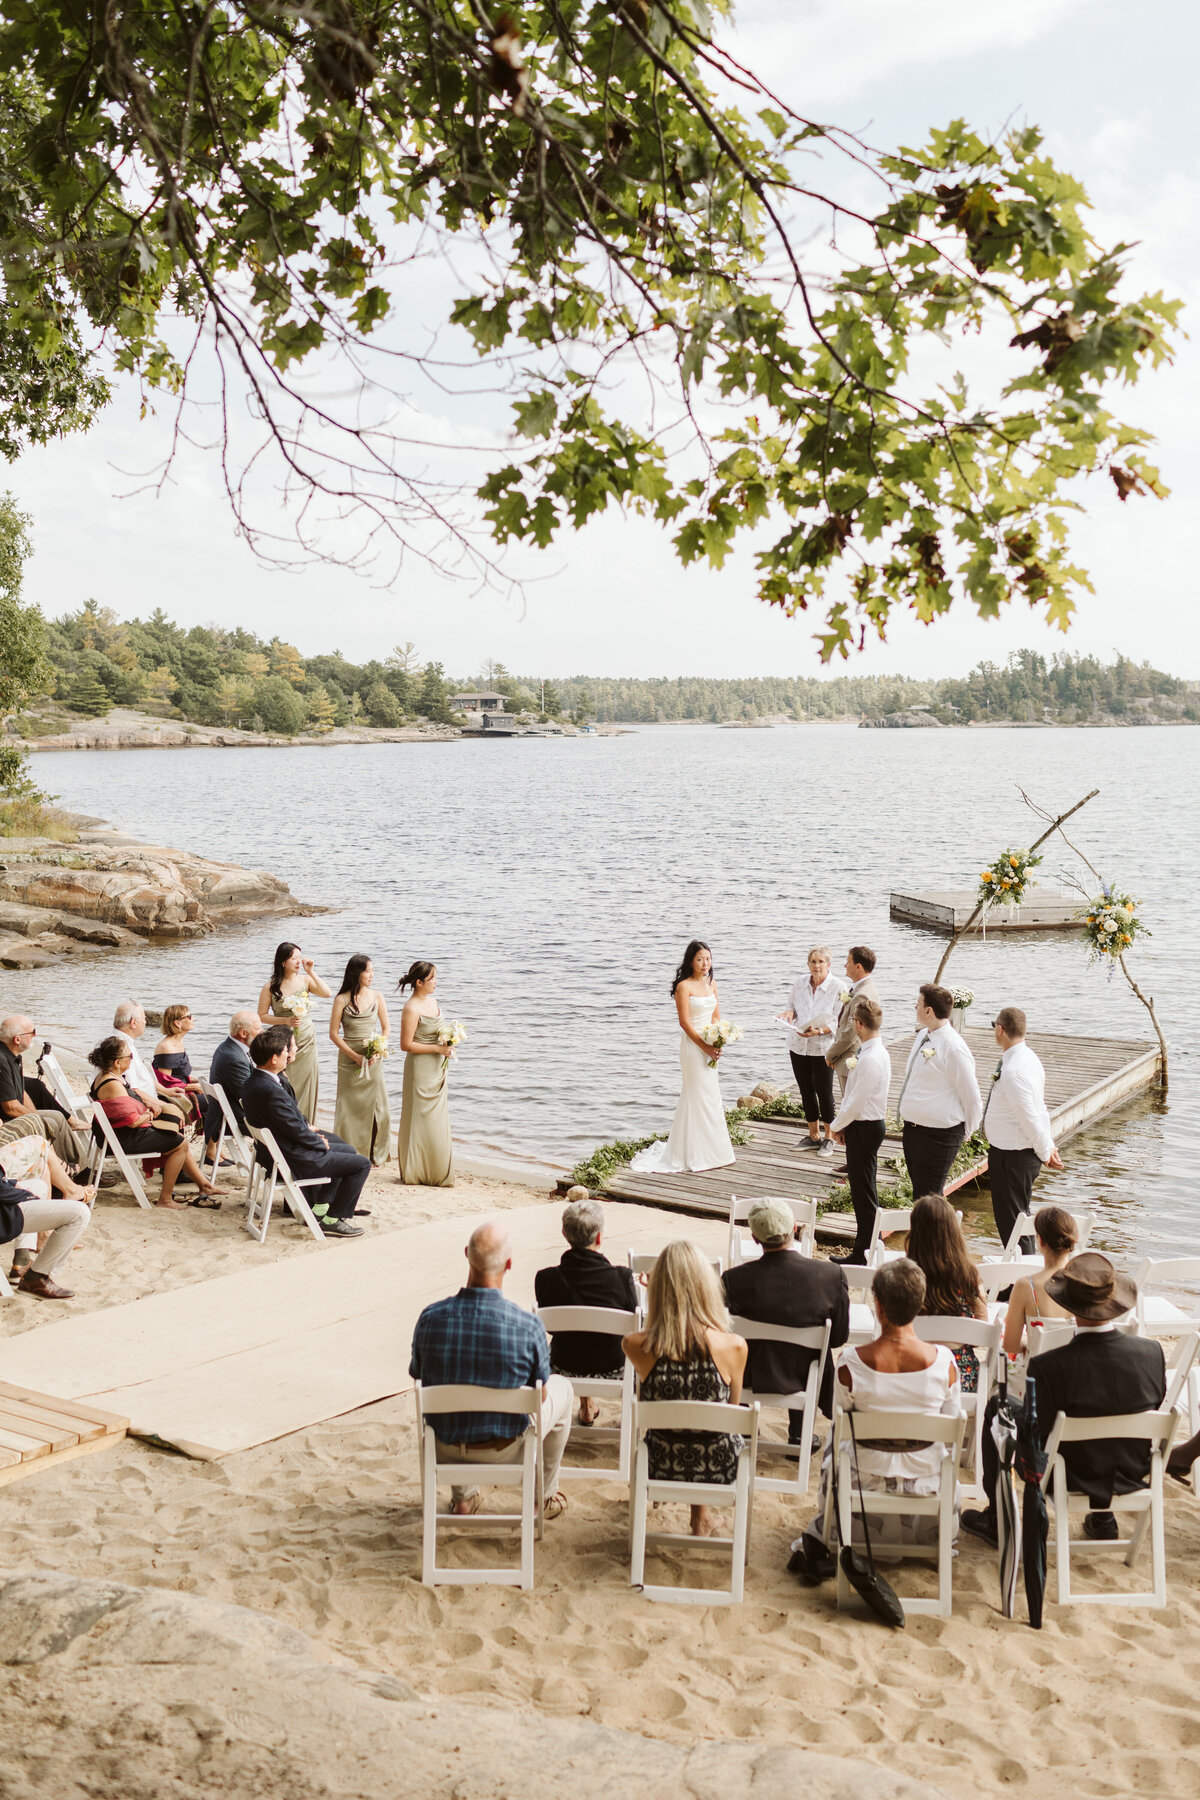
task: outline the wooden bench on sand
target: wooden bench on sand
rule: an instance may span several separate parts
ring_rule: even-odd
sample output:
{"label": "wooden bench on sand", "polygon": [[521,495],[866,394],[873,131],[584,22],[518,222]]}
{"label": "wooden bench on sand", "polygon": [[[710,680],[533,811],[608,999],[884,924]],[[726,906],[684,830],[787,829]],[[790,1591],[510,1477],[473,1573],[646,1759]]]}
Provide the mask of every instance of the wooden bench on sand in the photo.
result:
{"label": "wooden bench on sand", "polygon": [[0,1383],[0,1485],[46,1470],[55,1464],[116,1445],[125,1437],[130,1420],[74,1400],[63,1400],[6,1383]]}

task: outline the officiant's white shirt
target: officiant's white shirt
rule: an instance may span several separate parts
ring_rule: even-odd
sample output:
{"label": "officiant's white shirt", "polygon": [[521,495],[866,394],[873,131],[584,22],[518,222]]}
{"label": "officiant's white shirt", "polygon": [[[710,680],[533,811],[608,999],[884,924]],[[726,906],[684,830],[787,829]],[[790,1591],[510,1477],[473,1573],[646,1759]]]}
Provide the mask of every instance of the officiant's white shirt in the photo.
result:
{"label": "officiant's white shirt", "polygon": [[788,1047],[792,1053],[804,1056],[823,1057],[831,1044],[840,1008],[838,996],[844,989],[844,980],[831,973],[813,990],[808,972],[795,981],[788,1005],[795,1015],[795,1027],[802,1029],[824,1018],[829,1026],[829,1035],[804,1039],[798,1036],[795,1030],[788,1036]]}
{"label": "officiant's white shirt", "polygon": [[861,1042],[857,1050],[850,1053],[857,1058],[855,1067],[849,1071],[841,1104],[831,1126],[831,1130],[843,1132],[848,1124],[858,1121],[886,1120],[887,1102],[891,1079],[891,1060],[881,1038],[877,1037]]}
{"label": "officiant's white shirt", "polygon": [[1044,1101],[1045,1072],[1039,1058],[1023,1041],[1007,1048],[1001,1057],[999,1078],[993,1083],[985,1111],[987,1135],[990,1144],[1002,1150],[1033,1149],[1044,1164],[1055,1147],[1049,1113]]}
{"label": "officiant's white shirt", "polygon": [[[903,1122],[943,1130],[962,1122],[968,1135],[978,1129],[983,1109],[973,1054],[953,1026],[946,1022],[933,1029],[919,1031],[908,1059],[901,1111]],[[930,1046],[934,1053],[930,1058],[922,1053]]]}

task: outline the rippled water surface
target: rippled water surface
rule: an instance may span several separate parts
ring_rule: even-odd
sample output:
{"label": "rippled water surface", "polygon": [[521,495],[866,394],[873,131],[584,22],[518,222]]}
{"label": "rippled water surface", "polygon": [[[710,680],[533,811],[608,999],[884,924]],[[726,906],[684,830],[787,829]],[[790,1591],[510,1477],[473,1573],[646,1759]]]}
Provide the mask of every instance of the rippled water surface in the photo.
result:
{"label": "rippled water surface", "polygon": [[[1006,844],[1028,844],[1038,833],[1016,787],[1059,810],[1096,785],[1102,792],[1068,828],[1106,875],[1141,896],[1154,937],[1134,962],[1172,1043],[1170,1098],[1140,1100],[1072,1141],[1055,1195],[1103,1207],[1100,1241],[1117,1251],[1194,1248],[1200,1116],[1200,954],[1195,923],[1200,879],[1197,729],[931,731],[882,732],[828,725],[755,731],[660,726],[613,738],[297,749],[97,752],[35,758],[35,775],[73,809],[103,816],[143,837],[273,870],[302,898],[338,909],[314,919],[272,921],[202,941],[3,976],[4,1011],[20,1006],[77,1048],[98,1036],[126,991],[159,1008],[182,998],[197,1011],[192,1060],[204,1064],[232,1009],[255,1001],[278,938],[295,936],[334,988],[348,952],[368,950],[386,993],[414,956],[438,961],[442,1007],[471,1031],[451,1074],[455,1134],[467,1143],[568,1164],[598,1141],[667,1127],[677,1088],[676,1032],[668,982],[685,940],[701,934],[713,947],[724,1012],[747,1028],[721,1065],[727,1102],[762,1078],[789,1076],[783,1042],[770,1022],[812,941],[832,944],[838,968],[851,941],[875,947],[888,1036],[908,1029],[916,983],[933,975],[944,941],[887,919],[891,887],[965,886]],[[1033,1027],[1146,1039],[1150,1022],[1122,981],[1090,967],[1078,939],[1066,934],[960,945],[948,975],[975,988],[977,1020],[1007,1001],[1025,1006]],[[1052,884],[1073,859],[1052,844],[1042,876]],[[334,1048],[323,1038],[323,1094],[333,1094]],[[398,1111],[400,1055],[387,1068]]]}

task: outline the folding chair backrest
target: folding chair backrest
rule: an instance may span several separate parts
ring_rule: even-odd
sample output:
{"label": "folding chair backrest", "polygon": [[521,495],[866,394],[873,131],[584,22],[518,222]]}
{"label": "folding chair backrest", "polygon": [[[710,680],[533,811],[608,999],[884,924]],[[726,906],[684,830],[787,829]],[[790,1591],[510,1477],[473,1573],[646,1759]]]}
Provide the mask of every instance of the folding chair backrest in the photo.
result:
{"label": "folding chair backrest", "polygon": [[[1184,1335],[1195,1325],[1200,1325],[1200,1295],[1195,1290],[1200,1287],[1200,1256],[1164,1259],[1144,1258],[1136,1274],[1138,1298],[1135,1314],[1140,1332],[1147,1335],[1161,1336]],[[1175,1300],[1168,1298],[1172,1291],[1179,1297]]]}
{"label": "folding chair backrest", "polygon": [[[649,1275],[658,1261],[658,1253],[639,1253],[630,1248],[628,1252],[628,1268],[636,1275]],[[723,1261],[719,1258],[711,1258],[711,1265],[719,1278],[723,1272]]]}
{"label": "folding chair backrest", "polygon": [[850,1437],[849,1417],[854,1417],[853,1433],[860,1442],[872,1439],[952,1444],[962,1435],[963,1423],[961,1416],[930,1413],[918,1410],[900,1411],[852,1408],[840,1403],[836,1408],[835,1426],[840,1434]]}
{"label": "folding chair backrest", "polygon": [[1160,1445],[1177,1424],[1176,1414],[1165,1410],[1154,1410],[1128,1414],[1093,1417],[1070,1416],[1060,1413],[1057,1417],[1046,1445],[1047,1455],[1051,1460],[1062,1444],[1125,1439],[1143,1440]]}
{"label": "folding chair backrest", "polygon": [[70,1114],[76,1117],[81,1116],[82,1103],[78,1100],[65,1073],[52,1051],[46,1051],[42,1057],[40,1065],[43,1078],[59,1104],[65,1107]]}
{"label": "folding chair backrest", "polygon": [[[418,1381],[414,1387],[418,1418],[418,1448],[422,1494],[422,1582],[427,1585],[512,1585],[531,1590],[534,1576],[534,1542],[542,1533],[542,1416],[540,1388],[511,1389],[452,1384],[426,1388]],[[472,1463],[456,1463],[453,1445],[445,1445],[439,1458],[435,1422],[446,1413],[524,1414],[533,1427],[524,1434],[520,1457],[512,1463],[483,1466]],[[520,1562],[518,1566],[457,1568],[437,1564],[438,1524],[448,1529],[479,1530],[493,1536],[497,1530],[516,1529],[520,1534]],[[461,1518],[438,1512],[437,1491],[439,1474],[452,1483],[468,1473],[492,1486],[519,1487],[522,1509],[516,1514],[478,1514]]]}
{"label": "folding chair backrest", "polygon": [[[1023,1238],[1033,1238],[1036,1244],[1035,1220],[1038,1213],[1054,1202],[1047,1202],[1042,1205],[1020,1214],[1015,1221],[1001,1254],[1006,1260],[1020,1256],[1020,1243]],[[1085,1210],[1071,1214],[1075,1221],[1077,1233],[1076,1253],[1083,1251],[1088,1246],[1097,1214],[1092,1210]]]}
{"label": "folding chair backrest", "polygon": [[1029,1359],[1070,1342],[1075,1334],[1076,1328],[1074,1319],[1048,1319],[1030,1322],[1027,1333],[1027,1353]]}
{"label": "folding chair backrest", "polygon": [[[566,1331],[611,1335],[619,1346],[620,1339],[638,1329],[639,1317],[638,1312],[596,1307],[557,1306],[534,1308],[535,1315],[541,1320],[548,1334]],[[621,1359],[617,1353],[613,1367]]]}
{"label": "folding chair backrest", "polygon": [[967,1346],[992,1352],[998,1348],[1003,1336],[1003,1322],[955,1316],[923,1315],[913,1319],[914,1333],[924,1342],[951,1347]]}
{"label": "folding chair backrest", "polygon": [[449,1413],[480,1412],[502,1414],[524,1414],[535,1418],[541,1405],[540,1390],[533,1387],[514,1389],[462,1384],[445,1384],[433,1387],[420,1386],[417,1391],[419,1411],[423,1421]]}
{"label": "folding chair backrest", "polygon": [[[747,1257],[747,1239],[750,1233],[742,1231],[747,1225],[750,1212],[767,1196],[733,1197],[730,1202],[728,1239],[725,1266],[730,1269]],[[802,1255],[813,1256],[815,1249],[815,1232],[818,1209],[816,1199],[798,1199],[782,1196],[769,1196],[774,1201],[791,1209],[795,1227],[801,1233],[798,1243]],[[756,1254],[756,1249],[749,1254]]]}
{"label": "folding chair backrest", "polygon": [[909,1230],[911,1219],[911,1208],[889,1208],[877,1207],[868,1253],[868,1259],[881,1246],[883,1239],[883,1229],[886,1224],[888,1236]]}
{"label": "folding chair backrest", "polygon": [[271,1130],[267,1127],[255,1128],[247,1120],[247,1129],[252,1139],[266,1150],[272,1167],[268,1177],[252,1158],[249,1194],[250,1201],[245,1229],[260,1242],[265,1242],[277,1182],[282,1186],[288,1206],[297,1220],[305,1225],[315,1239],[324,1244],[325,1236],[303,1191],[304,1187],[324,1185],[319,1177],[303,1180],[295,1177]]}

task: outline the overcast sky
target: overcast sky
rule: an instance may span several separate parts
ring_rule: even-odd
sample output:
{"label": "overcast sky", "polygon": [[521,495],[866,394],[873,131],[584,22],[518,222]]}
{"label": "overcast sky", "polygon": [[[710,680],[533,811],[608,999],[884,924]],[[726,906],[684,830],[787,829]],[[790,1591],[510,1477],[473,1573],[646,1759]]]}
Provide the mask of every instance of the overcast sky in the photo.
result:
{"label": "overcast sky", "polygon": [[[129,470],[149,468],[163,452],[165,417],[143,421],[125,394],[88,436],[33,453],[0,478],[34,516],[36,549],[25,592],[53,616],[93,597],[125,617],[162,607],[185,623],[236,623],[293,641],[307,654],[336,647],[358,661],[407,640],[460,676],[492,656],[528,674],[749,674],[818,672],[810,622],[785,620],[756,601],[749,557],[733,559],[721,574],[678,567],[666,538],[652,526],[614,514],[545,553],[521,602],[471,590],[413,562],[388,592],[333,566],[287,575],[264,568],[235,533],[214,464],[197,452],[182,458],[163,492],[129,497]],[[928,128],[960,115],[987,131],[1014,116],[1042,125],[1052,154],[1083,180],[1097,209],[1092,228],[1102,241],[1138,240],[1132,280],[1188,300],[1187,330],[1200,274],[1200,152],[1192,125],[1198,44],[1195,8],[1181,0],[1144,0],[1135,11],[1112,0],[752,0],[740,7],[737,51],[801,111],[860,129],[877,145],[922,142]],[[1024,646],[1130,656],[1200,678],[1200,610],[1197,606],[1200,348],[1184,342],[1174,367],[1117,396],[1117,411],[1154,431],[1171,500],[1118,503],[1109,482],[1089,484],[1090,515],[1075,527],[1075,548],[1096,583],[1067,639],[1046,629],[1027,608],[985,625],[965,609],[928,630],[906,619],[847,668],[867,673],[951,674]]]}

